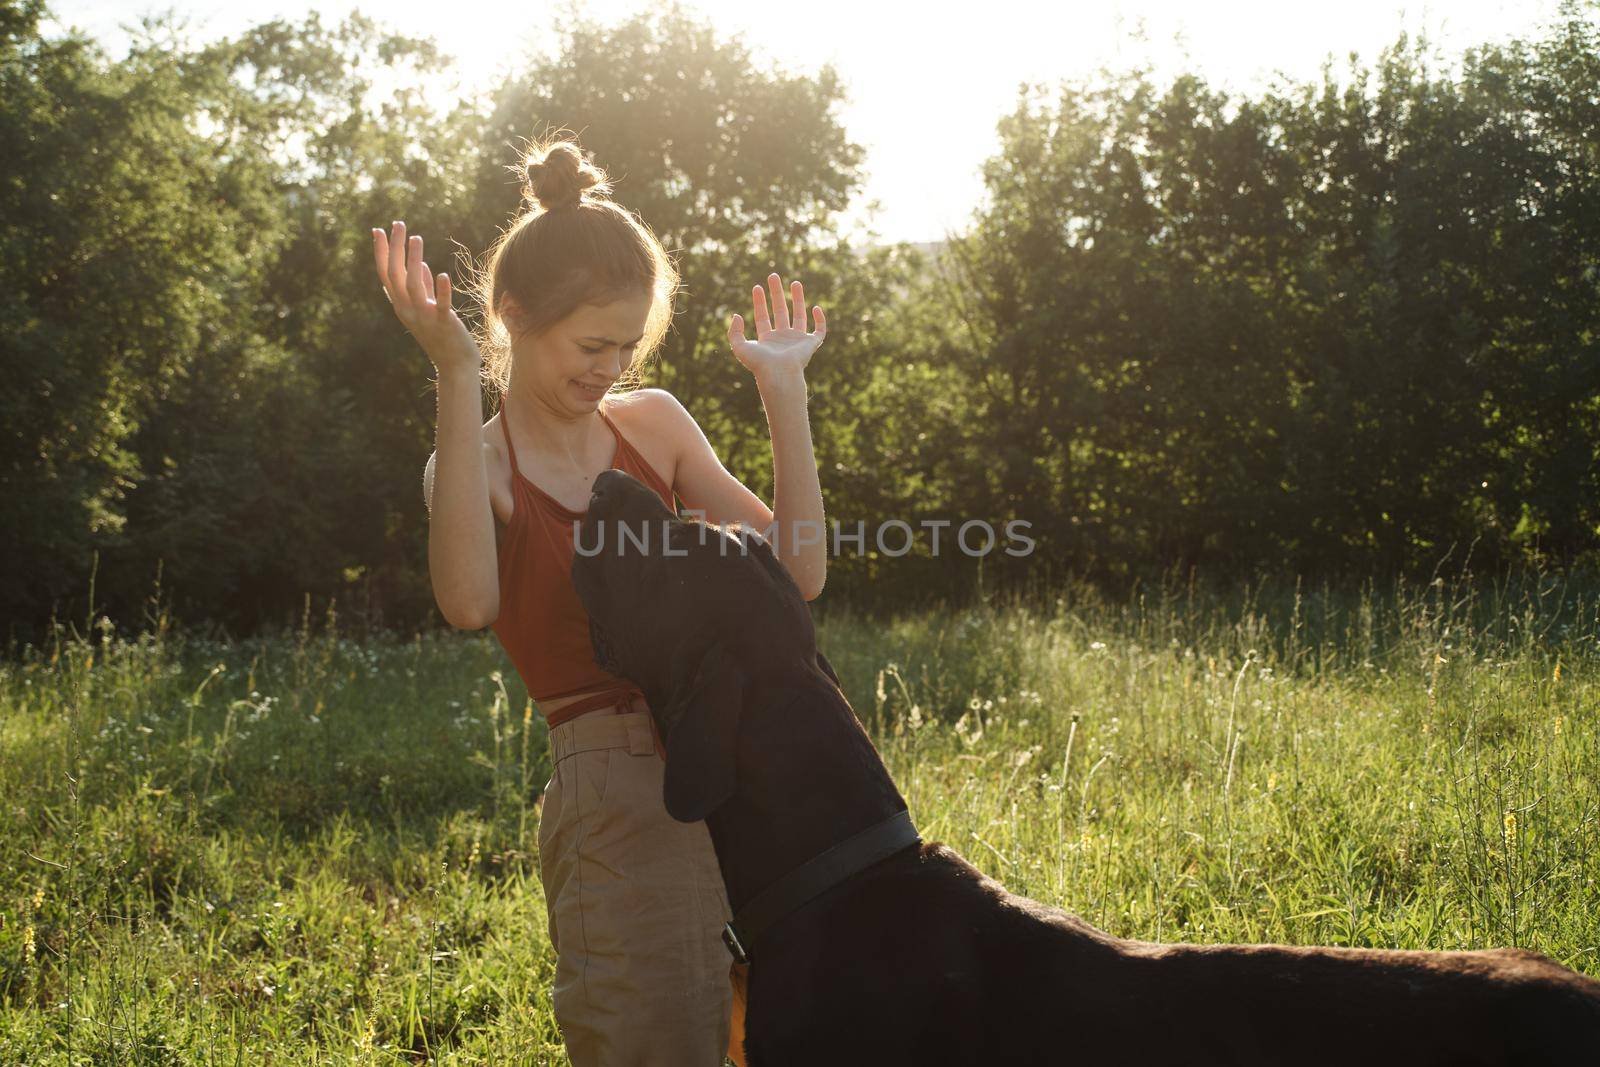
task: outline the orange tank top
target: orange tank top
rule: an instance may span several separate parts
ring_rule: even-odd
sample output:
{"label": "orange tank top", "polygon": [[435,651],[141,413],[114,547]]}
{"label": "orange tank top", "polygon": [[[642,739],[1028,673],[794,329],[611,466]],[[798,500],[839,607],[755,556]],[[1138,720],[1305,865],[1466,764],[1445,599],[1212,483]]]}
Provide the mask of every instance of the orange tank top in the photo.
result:
{"label": "orange tank top", "polygon": [[[520,473],[507,424],[504,393],[500,413],[511,465],[513,510],[498,549],[500,612],[492,627],[534,700],[551,700],[589,690],[602,690],[561,708],[545,718],[552,728],[588,711],[612,707],[621,713],[644,694],[634,683],[600,668],[594,661],[587,615],[570,580],[576,528],[586,512],[569,509]],[[654,490],[675,513],[673,491],[601,410],[601,417],[616,438],[617,447],[610,467],[625,471]],[[657,753],[665,754],[657,735]]]}

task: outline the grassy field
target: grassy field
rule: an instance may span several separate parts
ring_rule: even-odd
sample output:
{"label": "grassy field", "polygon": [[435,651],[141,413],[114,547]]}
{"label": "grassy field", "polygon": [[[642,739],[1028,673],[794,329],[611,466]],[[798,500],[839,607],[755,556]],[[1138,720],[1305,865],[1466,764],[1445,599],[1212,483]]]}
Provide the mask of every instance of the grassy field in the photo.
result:
{"label": "grassy field", "polygon": [[[1600,772],[1595,592],[1533,573],[1523,579],[1340,591],[1253,587],[1222,596],[1176,583],[1109,604],[1081,586],[1054,596],[875,623],[817,601],[820,640],[906,797],[924,838],[944,841],[1014,891],[1072,910],[1117,935],[1172,941],[1263,941],[1447,949],[1523,945],[1600,976]],[[0,1064],[563,1063],[548,997],[553,966],[536,863],[537,797],[550,772],[544,727],[490,633],[357,638],[327,612],[282,638],[223,645],[179,632],[160,614],[131,639],[98,620],[0,667]]]}

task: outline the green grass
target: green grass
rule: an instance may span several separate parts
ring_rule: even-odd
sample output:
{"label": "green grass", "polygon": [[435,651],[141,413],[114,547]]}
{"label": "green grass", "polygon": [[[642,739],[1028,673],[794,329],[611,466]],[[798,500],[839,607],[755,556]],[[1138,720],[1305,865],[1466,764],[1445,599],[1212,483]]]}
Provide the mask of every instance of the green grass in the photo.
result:
{"label": "green grass", "polygon": [[[1591,593],[1538,573],[1514,582],[1308,592],[1294,586],[1219,594],[1174,584],[1110,604],[1081,586],[1032,605],[1010,600],[882,623],[817,602],[820,639],[928,839],[944,841],[1014,891],[1066,908],[1119,935],[1170,941],[1260,941],[1448,949],[1525,945],[1596,976],[1600,965],[1600,713],[1595,696],[1600,625]],[[537,870],[537,795],[550,773],[544,727],[491,634],[352,637],[331,615],[282,638],[223,645],[177,631],[158,615],[144,634],[123,639],[105,622],[0,666],[0,1063],[563,1063],[548,996],[553,967]]]}

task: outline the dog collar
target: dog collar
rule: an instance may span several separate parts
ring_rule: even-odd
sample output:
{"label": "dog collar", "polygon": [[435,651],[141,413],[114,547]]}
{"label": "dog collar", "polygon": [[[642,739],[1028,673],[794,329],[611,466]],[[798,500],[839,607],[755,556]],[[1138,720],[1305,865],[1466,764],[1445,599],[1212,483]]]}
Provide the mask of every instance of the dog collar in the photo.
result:
{"label": "dog collar", "polygon": [[903,809],[832,846],[781,877],[745,904],[722,931],[722,938],[737,964],[748,964],[750,952],[761,935],[774,924],[835,885],[875,863],[921,840],[907,811]]}

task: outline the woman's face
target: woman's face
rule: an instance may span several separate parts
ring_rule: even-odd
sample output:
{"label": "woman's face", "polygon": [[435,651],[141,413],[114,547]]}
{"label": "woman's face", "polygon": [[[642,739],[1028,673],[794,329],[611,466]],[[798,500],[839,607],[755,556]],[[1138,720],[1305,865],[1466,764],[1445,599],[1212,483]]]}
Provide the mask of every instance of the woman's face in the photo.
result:
{"label": "woman's face", "polygon": [[[550,405],[577,413],[595,410],[605,392],[631,365],[652,305],[651,293],[641,293],[598,306],[584,304],[541,335],[519,337],[511,345],[517,376],[528,375],[534,379],[536,390]],[[508,317],[515,323],[514,311]]]}

